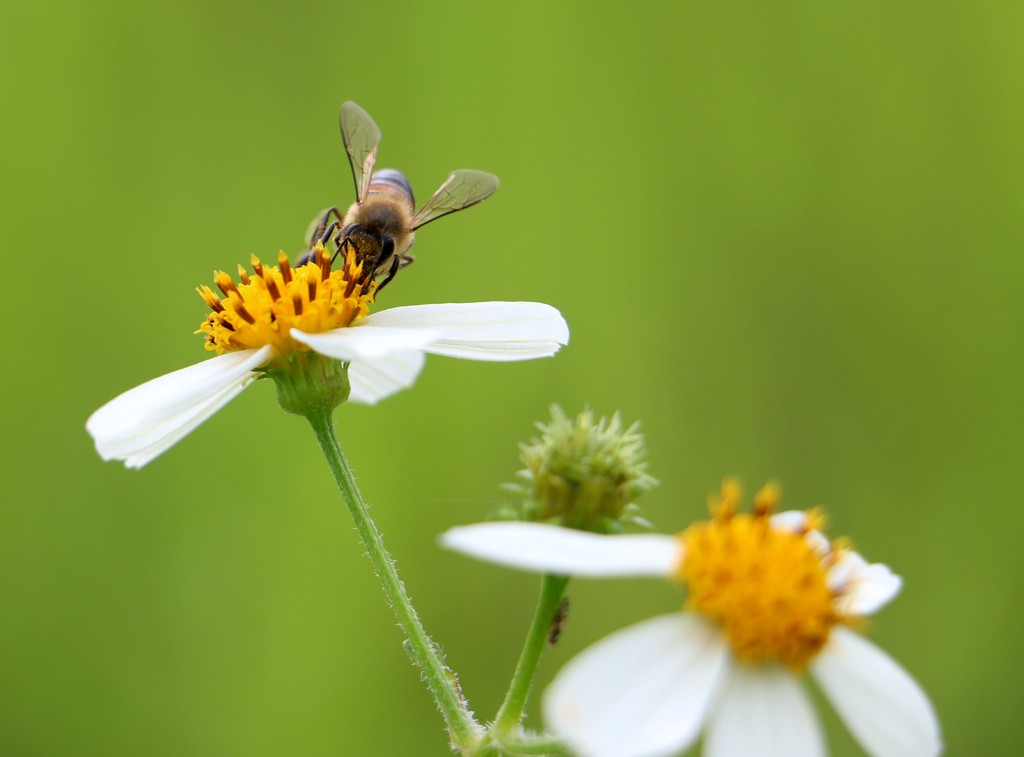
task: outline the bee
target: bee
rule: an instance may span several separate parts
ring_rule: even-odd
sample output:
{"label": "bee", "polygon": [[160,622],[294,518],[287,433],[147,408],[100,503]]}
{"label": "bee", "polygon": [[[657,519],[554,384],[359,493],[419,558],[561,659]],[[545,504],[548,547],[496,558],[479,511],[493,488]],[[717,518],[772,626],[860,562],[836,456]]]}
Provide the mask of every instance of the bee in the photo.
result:
{"label": "bee", "polygon": [[[370,116],[354,102],[345,102],[340,109],[339,125],[355,184],[356,200],[342,216],[336,207],[325,209],[311,224],[306,238],[310,249],[319,241],[324,243],[333,238],[339,254],[352,248],[364,271],[371,271],[371,278],[384,277],[378,291],[388,284],[401,269],[412,263],[414,258],[409,253],[418,229],[434,220],[477,204],[491,195],[498,188],[498,178],[490,173],[473,170],[455,170],[434,194],[417,211],[411,186],[403,173],[395,169],[374,170],[381,132]],[[310,259],[311,251],[298,260],[299,266]]]}

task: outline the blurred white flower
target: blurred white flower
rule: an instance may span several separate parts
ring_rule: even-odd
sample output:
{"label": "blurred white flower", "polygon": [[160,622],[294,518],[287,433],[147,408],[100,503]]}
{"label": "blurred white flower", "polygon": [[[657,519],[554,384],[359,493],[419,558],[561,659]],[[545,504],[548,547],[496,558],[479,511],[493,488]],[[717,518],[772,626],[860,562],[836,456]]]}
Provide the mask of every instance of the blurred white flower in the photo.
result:
{"label": "blurred white flower", "polygon": [[927,757],[942,752],[939,722],[924,691],[895,661],[848,627],[889,602],[901,589],[901,580],[882,564],[869,564],[854,551],[829,542],[818,529],[820,517],[816,512],[790,511],[772,515],[779,491],[768,486],[759,494],[752,514],[737,513],[739,487],[727,482],[710,521],[694,524],[678,535],[600,535],[534,523],[487,523],[452,529],[441,538],[446,547],[500,564],[540,572],[596,577],[627,576],[664,576],[687,586],[687,611],[659,616],[618,631],[586,649],[564,667],[545,693],[543,709],[548,726],[583,757],[657,757],[682,752],[704,734],[704,754],[710,757],[815,757],[826,753],[820,725],[799,677],[808,670],[859,743],[873,757]]}
{"label": "blurred white flower", "polygon": [[426,353],[483,361],[516,361],[552,356],[569,340],[567,324],[555,307],[533,302],[490,302],[408,306],[367,314],[377,287],[351,256],[334,271],[321,244],[313,260],[293,270],[282,252],[278,267],[266,267],[253,257],[253,276],[240,269],[238,285],[223,271],[214,276],[223,298],[204,287],[198,290],[212,310],[199,330],[207,336],[207,348],[218,352],[219,356],[149,381],[118,396],[93,413],[85,425],[103,459],[123,460],[128,467],[139,468],[172,446],[268,370],[299,360],[310,351],[348,364],[349,400],[369,405],[412,385],[423,366]]}

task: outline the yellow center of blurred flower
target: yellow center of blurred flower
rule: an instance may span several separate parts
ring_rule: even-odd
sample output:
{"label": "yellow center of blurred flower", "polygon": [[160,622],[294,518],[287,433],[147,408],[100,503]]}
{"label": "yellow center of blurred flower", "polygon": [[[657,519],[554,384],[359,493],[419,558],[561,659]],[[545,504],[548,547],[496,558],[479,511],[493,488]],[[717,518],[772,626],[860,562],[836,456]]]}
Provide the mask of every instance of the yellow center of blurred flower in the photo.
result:
{"label": "yellow center of blurred flower", "polygon": [[223,297],[218,296],[206,285],[197,290],[211,309],[197,333],[206,334],[206,348],[218,352],[256,348],[273,345],[279,357],[309,348],[290,337],[292,327],[309,334],[345,327],[367,315],[377,287],[371,276],[364,276],[361,263],[356,262],[354,249],[350,248],[342,266],[332,271],[330,254],[318,243],[309,262],[292,269],[284,252],[280,252],[277,267],[266,267],[253,255],[251,276],[239,265],[239,284],[223,271],[214,272],[214,280]]}
{"label": "yellow center of blurred flower", "polygon": [[735,481],[724,482],[721,496],[712,503],[712,520],[691,525],[679,535],[685,547],[679,576],[688,588],[688,606],[721,626],[737,660],[754,663],[776,661],[795,669],[802,668],[823,646],[833,625],[842,620],[834,608],[835,594],[828,587],[826,569],[837,553],[829,548],[814,550],[806,535],[820,520],[820,516],[812,512],[802,533],[771,526],[770,517],[779,500],[779,489],[770,483],[757,494],[752,513],[737,513],[741,490]]}

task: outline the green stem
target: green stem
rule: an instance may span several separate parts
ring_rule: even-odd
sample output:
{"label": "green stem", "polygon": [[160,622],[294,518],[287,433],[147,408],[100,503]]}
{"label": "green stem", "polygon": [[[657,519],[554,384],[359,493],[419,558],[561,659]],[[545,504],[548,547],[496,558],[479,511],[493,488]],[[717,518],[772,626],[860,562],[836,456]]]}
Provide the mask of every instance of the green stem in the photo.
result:
{"label": "green stem", "polygon": [[385,548],[380,534],[356,485],[354,476],[337,439],[330,410],[310,410],[306,416],[311,424],[373,565],[376,574],[401,627],[407,637],[406,648],[422,675],[446,721],[453,745],[463,753],[474,752],[482,736],[482,730],[470,713],[460,693],[455,675],[444,663],[439,649],[426,633],[400,578],[393,560]]}
{"label": "green stem", "polygon": [[517,757],[525,757],[529,755],[537,755],[545,757],[569,757],[569,752],[563,741],[549,736],[534,736],[520,735],[518,736],[507,736],[499,743],[503,754],[515,755]]}
{"label": "green stem", "polygon": [[546,643],[570,577],[547,574],[543,577],[541,590],[533,620],[512,680],[504,701],[495,720],[494,729],[500,740],[502,734],[512,733],[519,727],[529,692],[536,672],[540,657]]}

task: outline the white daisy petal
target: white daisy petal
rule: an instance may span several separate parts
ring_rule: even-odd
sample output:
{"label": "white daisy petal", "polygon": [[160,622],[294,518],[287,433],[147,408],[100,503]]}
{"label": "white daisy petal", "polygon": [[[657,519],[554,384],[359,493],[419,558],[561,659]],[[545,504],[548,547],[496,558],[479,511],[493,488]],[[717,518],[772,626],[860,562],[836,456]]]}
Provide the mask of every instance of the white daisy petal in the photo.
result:
{"label": "white daisy petal", "polygon": [[659,534],[601,535],[551,525],[525,522],[490,522],[452,528],[440,537],[441,544],[447,548],[487,561],[510,567],[546,573],[595,577],[656,576],[666,577],[680,564],[683,546],[675,537]]}
{"label": "white daisy petal", "polygon": [[368,319],[360,325],[311,334],[292,329],[290,334],[298,341],[307,345],[320,354],[344,361],[374,361],[415,350],[423,351],[441,335],[438,329],[430,328],[373,326]]}
{"label": "white daisy petal", "polygon": [[897,595],[902,587],[902,578],[894,574],[888,566],[880,563],[869,564],[861,555],[852,551],[845,551],[830,569],[827,576],[829,587],[834,591],[841,592],[835,603],[836,609],[841,613],[848,616],[872,614],[889,602]]}
{"label": "white daisy petal", "polygon": [[788,510],[771,515],[770,522],[773,527],[782,530],[794,532],[800,532],[806,530],[808,525],[809,519],[806,511],[798,510]]}
{"label": "white daisy petal", "polygon": [[192,407],[189,411],[176,417],[172,428],[165,433],[165,428],[154,429],[154,434],[149,437],[153,440],[147,443],[144,438],[134,439],[120,445],[111,447],[104,456],[105,459],[122,459],[128,468],[140,468],[170,448],[200,425],[241,391],[244,385],[229,386],[217,394]]}
{"label": "white daisy petal", "polygon": [[268,346],[257,350],[246,350],[225,354],[151,380],[120,395],[93,413],[87,421],[86,428],[93,437],[99,454],[105,459],[123,460],[127,467],[138,468],[155,458],[212,415],[258,376],[254,370],[267,362],[273,350]]}
{"label": "white daisy petal", "polygon": [[412,385],[423,367],[425,360],[424,354],[418,351],[394,352],[385,357],[369,362],[351,362],[348,372],[351,388],[349,400],[353,402],[372,405],[393,394]]}
{"label": "white daisy petal", "polygon": [[364,322],[375,327],[432,329],[438,332],[436,338],[423,348],[426,352],[457,358],[491,361],[524,360],[554,355],[569,339],[568,326],[559,312],[549,305],[531,302],[484,302],[476,303],[421,305],[395,308],[372,314]]}
{"label": "white daisy petal", "polygon": [[658,757],[677,753],[696,741],[728,659],[725,643],[715,628],[695,615],[675,613],[650,619],[614,633],[586,649],[563,668],[546,691],[543,704],[546,722],[580,757]]}
{"label": "white daisy petal", "polygon": [[822,757],[826,753],[821,729],[809,697],[798,679],[781,666],[775,665],[756,666],[734,665],[727,676],[710,717],[704,744],[704,757],[746,757],[751,754],[760,757]]}
{"label": "white daisy petal", "polygon": [[771,524],[775,529],[797,533],[803,533],[808,544],[820,555],[827,555],[831,550],[831,545],[828,539],[821,531],[814,529],[807,529],[810,522],[807,511],[791,510],[772,515],[770,519]]}
{"label": "white daisy petal", "polygon": [[843,627],[832,629],[828,643],[812,664],[811,670],[820,686],[846,725],[866,752],[873,757],[931,757],[941,752],[942,744],[938,719],[927,696],[911,676],[890,657],[864,638]]}

